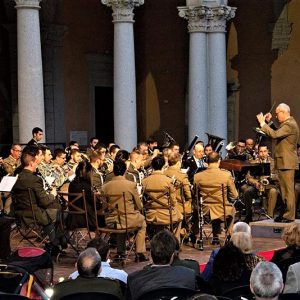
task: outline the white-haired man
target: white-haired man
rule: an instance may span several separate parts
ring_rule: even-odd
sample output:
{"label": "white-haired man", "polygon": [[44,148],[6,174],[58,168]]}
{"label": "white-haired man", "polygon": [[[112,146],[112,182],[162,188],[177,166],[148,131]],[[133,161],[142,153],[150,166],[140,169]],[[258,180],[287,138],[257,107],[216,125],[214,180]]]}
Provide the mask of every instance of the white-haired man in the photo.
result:
{"label": "white-haired man", "polygon": [[256,300],[275,300],[279,299],[279,296],[282,291],[284,286],[283,281],[282,274],[280,270],[274,263],[270,262],[259,262],[253,270],[251,274],[250,281],[250,288],[255,297]]}
{"label": "white-haired man", "polygon": [[278,174],[282,198],[286,206],[286,210],[282,216],[275,218],[275,221],[288,223],[293,221],[295,218],[295,201],[294,180],[295,170],[299,168],[297,152],[297,143],[299,135],[299,128],[294,118],[290,114],[290,108],[286,103],[282,103],[277,106],[275,113],[277,119],[280,124],[278,128],[276,129],[271,128],[267,123],[271,121],[272,116],[270,112],[265,115],[261,113],[257,115],[257,119],[260,124],[261,130],[267,134],[271,138],[276,140],[274,155],[275,167],[278,171]]}

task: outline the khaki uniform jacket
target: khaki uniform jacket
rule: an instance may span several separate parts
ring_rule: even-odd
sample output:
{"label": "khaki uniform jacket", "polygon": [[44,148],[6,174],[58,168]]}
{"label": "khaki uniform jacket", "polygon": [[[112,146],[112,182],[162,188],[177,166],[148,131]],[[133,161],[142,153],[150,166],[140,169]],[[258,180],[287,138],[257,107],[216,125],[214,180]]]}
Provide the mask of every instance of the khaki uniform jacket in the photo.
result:
{"label": "khaki uniform jacket", "polygon": [[[223,204],[222,191],[221,186],[224,185],[225,210],[226,216],[230,215],[234,217],[235,211],[233,205],[229,202],[228,197],[234,199],[238,197],[238,193],[235,186],[233,179],[230,172],[216,167],[211,167],[209,166],[207,170],[197,174],[194,177],[194,183],[199,189],[204,191],[206,193],[212,193],[212,195],[203,200],[204,211],[202,212],[205,214],[209,213],[211,220],[218,219],[223,219],[224,215]],[[219,187],[220,188],[217,192],[213,192]]]}
{"label": "khaki uniform jacket", "polygon": [[10,155],[6,158],[3,161],[3,166],[8,175],[13,175],[15,170],[21,165],[20,159],[16,159]]}
{"label": "khaki uniform jacket", "polygon": [[[163,172],[168,177],[176,179],[175,188],[176,199],[177,201],[176,207],[178,208],[181,213],[185,212],[185,214],[191,214],[192,212],[191,202],[192,202],[191,190],[190,185],[187,174],[181,171],[181,170],[174,166],[171,166]],[[183,201],[184,203],[184,210],[183,207]]]}
{"label": "khaki uniform jacket", "polygon": [[[142,226],[144,220],[144,216],[139,212],[144,207],[138,194],[137,188],[135,183],[128,180],[123,176],[114,176],[110,181],[106,183],[102,186],[102,190],[105,194],[110,195],[119,195],[110,197],[110,204],[114,206],[118,204],[118,209],[123,212],[125,211],[124,206],[123,195],[121,194],[125,193],[125,202],[127,214],[127,223],[128,227]],[[108,226],[113,223],[120,227],[126,227],[125,218],[124,216],[120,218],[122,220],[118,220],[117,216],[110,216],[105,220]]]}
{"label": "khaki uniform jacket", "polygon": [[[170,202],[173,207],[172,210],[172,219],[173,223],[180,221],[184,218],[176,206],[176,198],[174,186],[171,178],[163,174],[162,171],[153,171],[151,175],[143,180],[142,183],[144,189],[144,193],[149,195],[154,198],[162,193],[151,192],[147,193],[147,190],[162,190],[170,192]],[[162,208],[160,204],[153,201],[152,203],[146,212],[146,218],[147,222],[153,222],[163,224],[170,224],[170,214],[168,209]],[[158,200],[167,205],[168,203],[168,197],[169,196],[165,195]]]}
{"label": "khaki uniform jacket", "polygon": [[274,139],[276,139],[276,144],[274,154],[275,164],[275,168],[280,170],[281,169],[298,169],[299,167],[297,153],[297,143],[299,136],[299,128],[294,118],[290,116],[287,120],[280,124],[279,128],[275,130],[270,127],[270,126],[265,123],[261,129],[269,136]]}

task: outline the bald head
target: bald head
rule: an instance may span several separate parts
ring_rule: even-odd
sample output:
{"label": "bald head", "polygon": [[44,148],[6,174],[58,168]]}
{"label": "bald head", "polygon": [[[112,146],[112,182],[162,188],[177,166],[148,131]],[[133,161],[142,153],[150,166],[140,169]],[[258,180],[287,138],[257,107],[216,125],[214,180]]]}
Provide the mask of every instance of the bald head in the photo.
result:
{"label": "bald head", "polygon": [[96,278],[101,268],[101,258],[99,254],[95,248],[87,248],[87,249],[80,253],[80,254],[77,261],[77,266],[78,272],[81,277],[88,278]]}
{"label": "bald head", "polygon": [[195,158],[199,159],[203,158],[204,154],[204,146],[201,144],[199,143],[195,145],[193,150],[193,154],[195,157]]}

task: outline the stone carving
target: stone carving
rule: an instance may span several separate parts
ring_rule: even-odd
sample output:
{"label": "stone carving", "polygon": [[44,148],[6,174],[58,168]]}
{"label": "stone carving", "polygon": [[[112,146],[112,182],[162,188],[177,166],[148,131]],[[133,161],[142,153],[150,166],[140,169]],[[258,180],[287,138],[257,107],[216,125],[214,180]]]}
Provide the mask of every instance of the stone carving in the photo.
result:
{"label": "stone carving", "polygon": [[134,7],[138,7],[144,4],[144,0],[101,0],[102,4],[112,8],[113,12],[112,17],[113,15],[113,22],[134,22],[133,17],[135,16],[134,15],[133,11]]}
{"label": "stone carving", "polygon": [[16,8],[33,8],[40,9],[40,5],[39,5],[42,0],[15,0],[16,4]]}
{"label": "stone carving", "polygon": [[199,6],[195,7],[191,6],[192,7],[178,7],[179,12],[179,16],[184,18],[188,20],[188,28],[189,32],[226,32],[226,22],[231,19],[234,18],[235,14],[236,8],[227,6],[212,7],[204,6]]}

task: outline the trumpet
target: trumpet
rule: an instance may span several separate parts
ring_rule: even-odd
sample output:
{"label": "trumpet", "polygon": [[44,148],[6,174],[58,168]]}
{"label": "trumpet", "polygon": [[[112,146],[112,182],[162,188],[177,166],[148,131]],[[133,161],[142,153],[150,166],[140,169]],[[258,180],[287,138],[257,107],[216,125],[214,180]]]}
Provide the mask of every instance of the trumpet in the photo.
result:
{"label": "trumpet", "polygon": [[259,194],[261,195],[265,192],[267,184],[268,186],[270,182],[269,181],[267,177],[261,177],[259,181],[260,184],[259,189]]}

